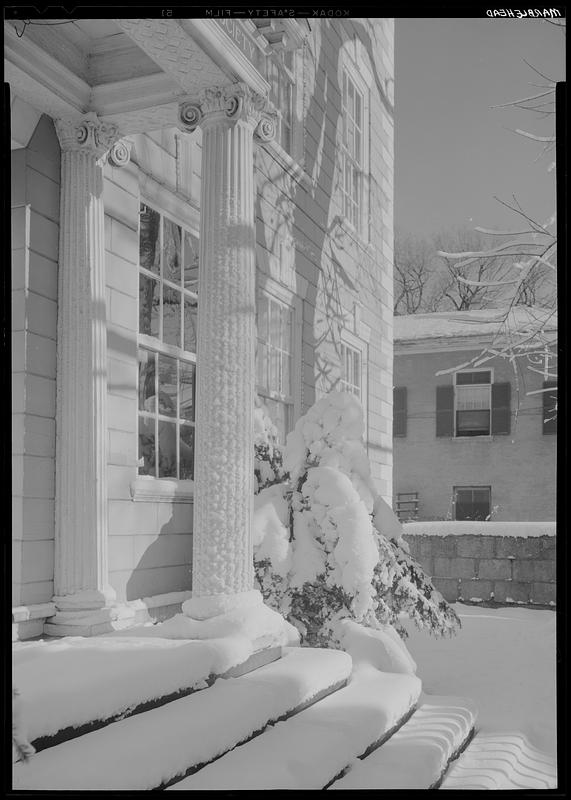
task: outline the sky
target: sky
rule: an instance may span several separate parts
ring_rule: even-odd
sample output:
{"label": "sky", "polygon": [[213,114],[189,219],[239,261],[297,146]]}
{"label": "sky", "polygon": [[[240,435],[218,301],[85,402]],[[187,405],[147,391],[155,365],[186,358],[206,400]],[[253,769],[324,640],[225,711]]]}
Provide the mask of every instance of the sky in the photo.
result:
{"label": "sky", "polygon": [[492,107],[541,92],[534,85],[545,81],[524,63],[524,59],[545,75],[560,80],[565,76],[565,32],[548,23],[535,20],[497,19],[397,18],[395,22],[395,225],[397,229],[422,237],[453,228],[479,226],[493,228],[517,222],[517,217],[494,200],[494,195],[510,202],[514,193],[525,211],[543,224],[555,210],[555,173],[547,171],[553,155],[537,160],[542,145],[511,132],[518,128],[541,135],[547,134],[554,120],[541,120],[533,113],[510,109],[493,109]]}

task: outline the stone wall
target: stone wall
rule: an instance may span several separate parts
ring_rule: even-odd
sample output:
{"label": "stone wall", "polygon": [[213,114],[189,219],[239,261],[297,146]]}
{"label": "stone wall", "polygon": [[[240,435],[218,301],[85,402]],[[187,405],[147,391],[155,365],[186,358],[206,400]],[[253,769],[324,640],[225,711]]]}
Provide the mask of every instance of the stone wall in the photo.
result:
{"label": "stone wall", "polygon": [[556,584],[555,537],[550,535],[526,537],[491,535],[437,535],[407,534],[405,525],[405,539],[410,547],[411,554],[432,578],[435,586],[449,602],[464,601],[471,602],[494,602],[502,604],[555,605],[556,595]]}

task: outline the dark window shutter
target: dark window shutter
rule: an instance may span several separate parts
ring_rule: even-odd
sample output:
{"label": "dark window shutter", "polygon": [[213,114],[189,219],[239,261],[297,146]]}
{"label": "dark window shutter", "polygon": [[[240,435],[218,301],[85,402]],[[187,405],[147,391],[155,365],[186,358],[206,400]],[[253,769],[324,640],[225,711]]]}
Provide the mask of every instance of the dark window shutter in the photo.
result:
{"label": "dark window shutter", "polygon": [[505,383],[496,383],[492,384],[492,435],[509,435],[511,430],[511,384],[507,382]]}
{"label": "dark window shutter", "polygon": [[393,437],[406,437],[407,433],[407,387],[395,387],[393,390]]}
{"label": "dark window shutter", "polygon": [[[542,395],[543,401],[543,435],[557,434],[557,392],[552,392],[544,391]],[[554,388],[558,385],[556,381],[543,381],[543,389],[549,389]]]}
{"label": "dark window shutter", "polygon": [[451,385],[436,386],[436,437],[452,437],[454,432],[454,387]]}

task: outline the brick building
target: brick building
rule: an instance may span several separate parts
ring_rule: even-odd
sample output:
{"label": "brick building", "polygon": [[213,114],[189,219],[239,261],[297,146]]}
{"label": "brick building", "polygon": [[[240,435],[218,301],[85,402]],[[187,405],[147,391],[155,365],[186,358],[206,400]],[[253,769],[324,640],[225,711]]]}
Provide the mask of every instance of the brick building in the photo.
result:
{"label": "brick building", "polygon": [[[545,390],[555,386],[551,377],[556,359],[557,321],[553,312],[516,306],[504,324],[502,310],[437,313],[394,317],[394,505],[402,519],[437,520],[451,519],[464,520],[548,521],[556,519],[556,393]],[[507,358],[491,357],[488,349],[502,349],[510,339],[515,346],[517,369]],[[531,351],[516,346],[528,338],[527,331],[542,329]],[[486,360],[476,358],[486,351]]]}
{"label": "brick building", "polygon": [[147,609],[168,616],[188,594],[212,599],[212,614],[253,588],[251,536],[254,393],[262,395],[283,437],[322,392],[341,387],[359,395],[366,410],[367,442],[374,475],[387,501],[392,497],[392,393],[393,21],[388,19],[288,20],[188,19],[56,20],[57,25],[11,22],[5,24],[5,75],[10,87],[12,152],[13,618],[20,638],[40,633],[89,635],[144,618]]}

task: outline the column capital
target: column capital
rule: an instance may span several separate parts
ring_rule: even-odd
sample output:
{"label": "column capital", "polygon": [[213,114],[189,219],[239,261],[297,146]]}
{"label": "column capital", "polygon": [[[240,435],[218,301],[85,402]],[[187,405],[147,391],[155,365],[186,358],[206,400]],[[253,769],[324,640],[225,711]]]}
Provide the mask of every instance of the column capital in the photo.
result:
{"label": "column capital", "polygon": [[62,151],[89,152],[99,159],[106,155],[113,146],[121,137],[118,126],[114,123],[102,122],[95,113],[91,112],[78,119],[55,119],[55,126]]}
{"label": "column capital", "polygon": [[192,132],[198,127],[205,127],[212,124],[223,123],[230,126],[241,120],[250,124],[254,131],[254,139],[264,143],[274,138],[277,128],[277,113],[268,99],[250,88],[247,84],[241,82],[226,86],[205,88],[200,94],[198,99],[182,103],[179,107],[179,121],[183,131]]}

